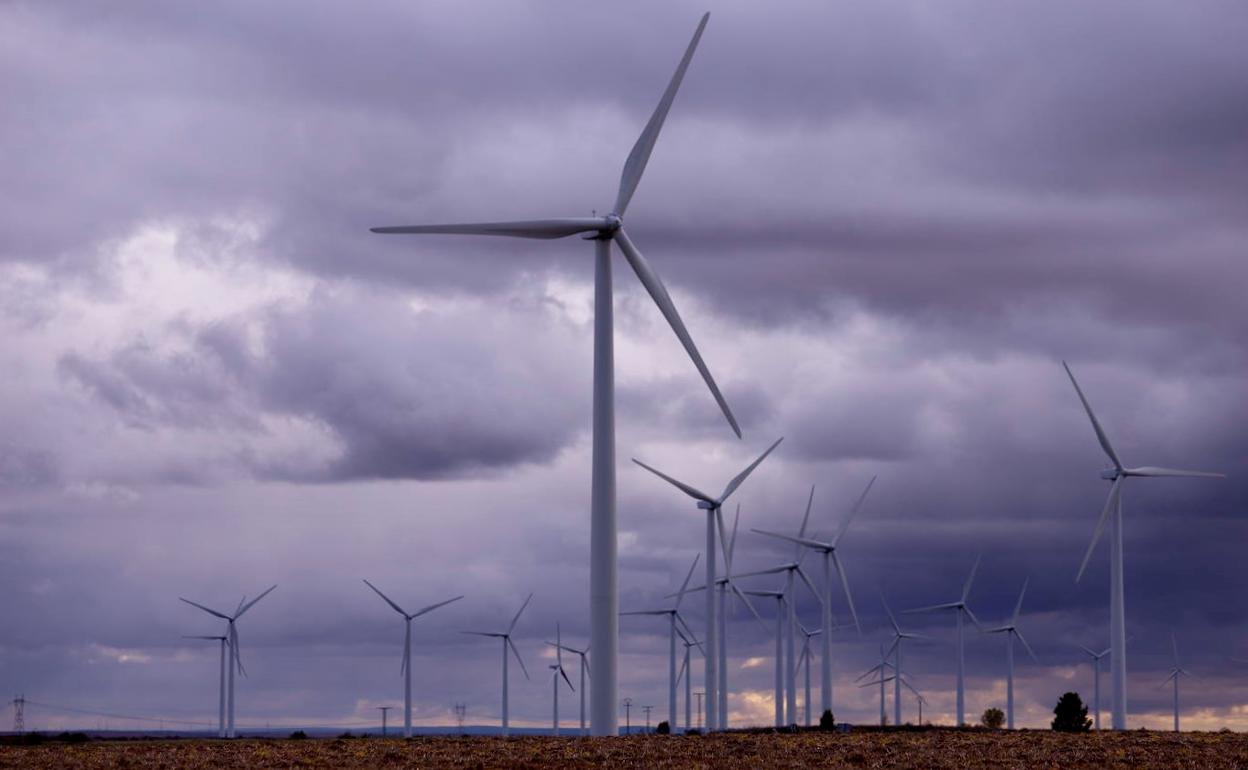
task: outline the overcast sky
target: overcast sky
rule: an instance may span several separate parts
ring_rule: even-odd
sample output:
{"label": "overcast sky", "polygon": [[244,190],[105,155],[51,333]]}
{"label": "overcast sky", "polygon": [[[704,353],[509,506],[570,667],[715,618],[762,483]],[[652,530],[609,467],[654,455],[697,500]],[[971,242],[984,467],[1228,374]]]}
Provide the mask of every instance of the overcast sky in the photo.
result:
{"label": "overcast sky", "polygon": [[[533,682],[512,669],[512,719],[546,725],[550,693],[543,638],[587,642],[592,252],[585,242],[377,236],[370,225],[588,215],[610,209],[622,165],[706,6],[672,1],[620,7],[575,3],[15,3],[0,6],[0,186],[0,589],[0,694],[89,710],[205,721],[216,717],[216,649],[179,638],[222,630],[178,596],[225,609],[275,583],[280,587],[239,622],[248,677],[239,683],[239,724],[353,724],[400,700],[401,619],[361,583],[366,577],[411,609],[463,592],[468,598],[416,622],[416,721],[447,724],[453,702],[466,702],[472,723],[498,720],[498,645],[458,632],[502,627],[530,591],[536,594],[516,633]],[[972,561],[984,554],[970,604],[986,623],[1005,618],[1028,577],[1021,627],[1040,658],[1018,664],[1019,725],[1043,728],[1062,691],[1091,692],[1090,669],[1076,645],[1108,646],[1108,544],[1101,543],[1081,584],[1073,581],[1106,494],[1105,459],[1059,362],[1069,361],[1125,462],[1223,471],[1226,480],[1138,480],[1125,494],[1131,726],[1168,726],[1169,634],[1197,679],[1184,689],[1185,727],[1248,729],[1248,653],[1242,550],[1248,533],[1248,309],[1244,301],[1248,195],[1248,8],[1239,2],[718,3],[627,218],[631,236],[663,277],[745,432],[736,440],[668,327],[621,259],[616,266],[617,435],[622,609],[653,607],[678,585],[704,540],[693,502],[628,461],[636,456],[700,487],[717,489],[779,435],[787,439],[740,490],[739,569],[763,568],[792,554],[749,528],[795,530],[814,483],[813,528],[830,535],[872,475],[879,478],[842,548],[864,631],[835,637],[837,719],[873,721],[876,692],[852,686],[886,636],[880,593],[897,609],[955,599]],[[771,721],[771,632],[740,611],[730,629],[730,710],[734,724]],[[666,634],[660,619],[622,620],[620,696],[665,708]],[[953,722],[952,616],[906,616],[903,623],[938,639],[906,654],[932,720]],[[968,642],[968,712],[1004,705],[1005,641],[976,635]],[[94,726],[103,720],[30,707],[28,727]],[[803,621],[819,622],[813,599],[801,597]]]}

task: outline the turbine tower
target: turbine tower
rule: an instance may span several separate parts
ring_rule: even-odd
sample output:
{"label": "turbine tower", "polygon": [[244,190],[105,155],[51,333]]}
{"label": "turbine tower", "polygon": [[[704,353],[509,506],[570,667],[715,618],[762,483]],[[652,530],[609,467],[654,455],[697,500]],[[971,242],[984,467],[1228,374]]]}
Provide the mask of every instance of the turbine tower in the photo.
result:
{"label": "turbine tower", "polygon": [[718,656],[719,662],[717,667],[719,708],[718,707],[719,729],[724,730],[728,729],[727,630],[727,599],[730,591],[749,609],[749,611],[766,629],[766,625],[752,603],[736,583],[732,571],[740,514],[739,502],[734,517],[734,524],[730,538],[724,541],[725,528],[721,510],[716,512],[717,525],[725,562],[724,574],[716,580],[718,636]]}
{"label": "turbine tower", "polygon": [[509,650],[513,653],[526,679],[530,678],[522,659],[511,637],[513,631],[521,615],[531,601],[533,596],[531,592],[513,618],[505,632],[495,632],[465,631],[460,633],[502,639],[502,712],[501,719],[503,736],[509,735],[509,680],[508,676]]}
{"label": "turbine tower", "polygon": [[552,733],[554,737],[559,737],[559,701],[558,697],[559,691],[558,683],[561,676],[571,691],[576,692],[562,665],[562,653],[563,649],[559,624],[557,622],[557,631],[555,644],[557,659],[556,664],[548,666],[552,671],[553,705]]}
{"label": "turbine tower", "polygon": [[1025,579],[1011,619],[1006,623],[1000,626],[986,630],[985,633],[1005,633],[1007,637],[1007,663],[1008,667],[1007,686],[1007,728],[1013,730],[1015,725],[1014,714],[1014,663],[1013,640],[1017,638],[1034,662],[1039,662],[1034,652],[1017,627],[1022,603],[1028,583]]}
{"label": "turbine tower", "polygon": [[965,726],[964,705],[964,627],[963,620],[964,616],[982,631],[979,622],[967,604],[970,589],[981,559],[977,557],[963,587],[960,597],[957,601],[929,606],[903,611],[905,613],[916,613],[936,611],[954,610],[956,619],[957,669],[956,696],[956,726]]}
{"label": "turbine tower", "polygon": [[812,637],[822,634],[822,629],[810,630],[803,625],[799,623],[799,628],[804,637],[801,651],[798,661],[798,667],[801,668],[804,662],[805,667],[804,694],[804,721],[806,726],[812,726],[811,701],[811,685],[810,662],[811,651],[810,644]]}
{"label": "turbine tower", "polygon": [[697,508],[706,511],[706,579],[705,583],[706,597],[706,653],[705,676],[707,723],[708,730],[719,724],[717,717],[718,700],[717,695],[718,680],[716,670],[718,643],[714,589],[716,582],[716,526],[721,506],[750,474],[784,439],[780,438],[740,473],[730,481],[718,498],[714,497],[661,472],[635,458],[633,462],[658,476],[697,500]]}
{"label": "turbine tower", "polygon": [[881,600],[894,632],[892,651],[894,655],[893,667],[894,671],[894,722],[896,726],[901,726],[901,687],[904,682],[902,663],[902,642],[906,639],[925,640],[930,638],[924,635],[908,632],[903,632],[900,628],[883,595],[881,593]]}
{"label": "turbine tower", "polygon": [[235,724],[235,668],[241,676],[247,676],[241,660],[239,637],[235,623],[240,617],[278,586],[273,585],[255,598],[248,602],[244,596],[232,615],[223,613],[179,596],[179,600],[204,611],[227,622],[227,642],[231,655],[231,663],[228,668],[227,695],[227,724],[226,737],[232,738],[236,737]]}
{"label": "turbine tower", "polygon": [[663,125],[708,20],[709,13],[702,18],[668,86],[624,164],[615,205],[607,216],[464,224],[442,224],[373,228],[373,232],[466,235],[486,235],[539,239],[557,239],[580,234],[594,242],[595,270],[590,569],[591,647],[595,648],[592,717],[593,735],[617,735],[618,573],[616,522],[613,317],[611,245],[615,243],[672,328],[704,380],[736,435],[741,436],[740,428],[690,336],[662,281],[623,229],[623,218],[642,176]]}
{"label": "turbine tower", "polygon": [[1107,648],[1098,653],[1080,644],[1081,649],[1090,656],[1093,662],[1094,676],[1094,699],[1093,703],[1094,715],[1094,727],[1098,732],[1101,728],[1100,723],[1101,706],[1100,708],[1100,685],[1101,661],[1106,655],[1110,654],[1111,650]]}
{"label": "turbine tower", "polygon": [[589,664],[587,659],[588,647],[583,650],[574,648],[561,643],[546,641],[547,645],[559,647],[563,650],[579,655],[580,661],[580,732],[581,736],[588,735],[586,716],[586,678],[589,671]]}
{"label": "turbine tower", "polygon": [[860,509],[877,477],[872,477],[842,524],[835,537],[830,541],[822,541],[805,537],[797,538],[770,531],[755,529],[756,533],[789,541],[813,550],[822,555],[824,584],[822,601],[821,670],[821,699],[822,711],[831,711],[833,707],[833,682],[831,660],[831,636],[833,621],[831,608],[832,582],[832,571],[834,567],[840,580],[854,625],[861,634],[861,629],[848,585],[845,570],[837,554],[837,548],[854,517]]}
{"label": "turbine tower", "polygon": [[1126,469],[1114,449],[1068,365],[1062,363],[1088,416],[1101,447],[1114,467],[1101,473],[1101,477],[1112,483],[1107,500],[1076,578],[1076,583],[1080,580],[1107,521],[1112,519],[1110,540],[1111,544],[1111,594],[1110,609],[1111,685],[1113,698],[1112,727],[1116,730],[1126,729],[1126,664],[1125,591],[1124,587],[1122,487],[1129,477],[1192,477],[1223,478],[1224,474],[1146,466]]}
{"label": "turbine tower", "polygon": [[660,609],[623,612],[620,615],[640,615],[667,616],[669,624],[669,725],[675,725],[677,714],[677,692],[676,639],[678,630],[677,623],[683,624],[688,631],[688,627],[679,611],[679,607],[698,562],[700,554],[693,561],[679,591],[675,594],[675,601],[672,607]]}
{"label": "turbine tower", "polygon": [[1179,687],[1179,680],[1181,676],[1192,676],[1189,672],[1179,666],[1177,651],[1177,643],[1172,632],[1171,636],[1173,657],[1173,666],[1166,680],[1161,683],[1160,687],[1164,687],[1168,683],[1173,682],[1173,699],[1174,721],[1174,730],[1177,734],[1180,730]]}
{"label": "turbine tower", "polygon": [[226,738],[226,680],[228,636],[194,635],[190,636],[184,635],[185,639],[214,640],[220,642],[219,694],[219,711],[218,738]]}
{"label": "turbine tower", "polygon": [[783,591],[752,590],[745,592],[750,595],[776,599],[776,629],[774,699],[775,705],[775,727],[781,728],[785,726],[784,717],[784,627],[786,595]]}
{"label": "turbine tower", "polygon": [[408,613],[388,597],[367,579],[362,581],[383,599],[386,603],[403,617],[405,621],[405,634],[404,649],[401,665],[401,674],[404,678],[404,738],[412,738],[411,721],[411,624],[412,620],[443,606],[462,599],[462,595],[437,603],[422,608],[413,613]]}

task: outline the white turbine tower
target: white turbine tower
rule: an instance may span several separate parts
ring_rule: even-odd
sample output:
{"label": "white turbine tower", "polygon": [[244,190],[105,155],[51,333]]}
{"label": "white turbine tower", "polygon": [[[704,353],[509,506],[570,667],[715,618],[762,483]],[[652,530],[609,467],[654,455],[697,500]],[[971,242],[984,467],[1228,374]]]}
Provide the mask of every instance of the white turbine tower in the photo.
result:
{"label": "white turbine tower", "polygon": [[894,722],[896,726],[901,726],[901,694],[900,689],[904,681],[902,663],[902,642],[906,639],[925,640],[930,638],[924,635],[908,632],[903,632],[900,628],[883,595],[881,593],[881,601],[887,614],[894,631],[892,650],[894,654],[893,668],[895,676],[893,680],[894,686]]}
{"label": "white turbine tower", "polygon": [[719,720],[718,727],[723,730],[728,729],[728,694],[727,633],[728,629],[727,616],[727,601],[730,590],[743,603],[754,617],[766,628],[765,623],[746,595],[736,583],[732,571],[740,514],[739,502],[734,517],[734,523],[731,535],[726,542],[722,510],[716,510],[717,525],[725,561],[724,575],[716,579],[718,638],[717,650],[719,661],[717,668],[718,682],[717,695],[719,699],[718,716]]}
{"label": "white turbine tower", "polygon": [[705,690],[708,730],[719,724],[717,716],[718,700],[717,696],[718,678],[716,674],[718,647],[714,589],[716,582],[716,527],[722,505],[750,474],[784,439],[780,438],[727,484],[723,492],[716,498],[659,471],[634,458],[635,463],[670,483],[697,501],[697,508],[706,511],[706,583],[706,645]]}
{"label": "white turbine tower", "polygon": [[1112,483],[1109,494],[1075,581],[1080,580],[1107,521],[1112,519],[1111,530],[1111,613],[1110,620],[1111,640],[1111,684],[1113,700],[1112,727],[1116,730],[1126,729],[1126,650],[1124,569],[1123,564],[1123,538],[1122,487],[1128,477],[1192,477],[1223,478],[1224,474],[1146,466],[1126,469],[1115,451],[1069,367],[1062,363],[1088,416],[1101,447],[1114,467],[1102,472],[1102,478]]}
{"label": "white turbine tower", "polygon": [[219,695],[219,715],[218,738],[226,738],[226,681],[227,659],[228,637],[224,635],[217,636],[207,635],[184,635],[182,638],[220,641]]}
{"label": "white turbine tower", "polygon": [[966,725],[964,711],[964,630],[963,617],[969,618],[977,629],[981,629],[979,622],[967,604],[970,589],[981,559],[977,557],[963,587],[959,600],[951,602],[923,607],[904,611],[906,613],[918,613],[936,611],[954,610],[956,618],[956,655],[957,671],[956,694],[956,725],[961,726]]}
{"label": "white turbine tower", "polygon": [[1177,734],[1180,730],[1179,685],[1179,680],[1181,676],[1192,676],[1189,672],[1180,667],[1178,659],[1177,648],[1177,642],[1173,634],[1171,635],[1173,658],[1173,666],[1167,678],[1159,687],[1163,687],[1167,684],[1173,682],[1173,694],[1174,730]]}
{"label": "white turbine tower", "polygon": [[776,629],[774,698],[775,712],[775,727],[780,728],[785,727],[784,714],[784,634],[785,606],[786,599],[784,591],[749,590],[746,594],[776,599]]}
{"label": "white turbine tower", "polygon": [[517,648],[512,640],[511,635],[521,615],[532,599],[534,594],[530,593],[512,620],[505,632],[495,632],[465,631],[460,633],[502,639],[502,712],[501,719],[503,736],[509,735],[509,686],[508,669],[509,659],[508,652],[510,648],[521,668],[525,678],[529,680],[529,675]]}
{"label": "white turbine tower", "polygon": [[228,668],[227,697],[227,726],[226,737],[232,738],[236,737],[235,724],[235,668],[242,677],[247,675],[241,660],[239,637],[236,626],[236,621],[253,606],[278,587],[273,585],[255,598],[248,602],[244,596],[233,614],[229,615],[184,598],[178,597],[181,601],[204,611],[227,622],[226,634],[232,661]]}
{"label": "white turbine tower", "polygon": [[462,595],[437,603],[422,608],[413,613],[408,613],[373,584],[366,579],[362,581],[376,593],[391,607],[405,619],[405,634],[404,649],[401,665],[401,674],[404,678],[404,738],[412,738],[411,721],[411,702],[412,685],[411,662],[411,626],[412,620],[443,606],[462,599]]}
{"label": "white turbine tower", "polygon": [[811,701],[811,685],[810,662],[811,651],[810,644],[812,637],[823,633],[822,629],[810,630],[803,625],[799,623],[799,628],[804,637],[801,651],[798,661],[798,667],[801,668],[804,662],[804,722],[806,726],[812,726]]}
{"label": "white turbine tower", "polygon": [[487,235],[539,239],[555,239],[581,234],[595,243],[595,275],[590,566],[591,645],[596,652],[593,663],[595,684],[592,700],[592,722],[594,735],[617,735],[618,574],[616,516],[613,321],[611,243],[615,243],[672,328],[704,380],[736,435],[741,436],[740,428],[690,336],[662,281],[623,229],[623,217],[642,176],[663,125],[708,20],[709,13],[703,16],[676,70],[649,121],[625,161],[615,205],[608,216],[465,224],[444,224],[373,228],[373,232],[394,233]]}
{"label": "white turbine tower", "polygon": [[877,477],[872,477],[842,524],[835,537],[830,541],[822,541],[805,537],[797,538],[769,531],[754,529],[756,533],[791,541],[822,554],[824,585],[822,601],[821,672],[821,699],[822,711],[831,711],[833,707],[833,683],[831,659],[831,636],[833,621],[831,608],[832,582],[832,571],[834,567],[840,580],[854,625],[861,632],[844,568],[837,553],[838,546],[854,517],[860,509]]}
{"label": "white turbine tower", "polygon": [[588,735],[586,716],[586,679],[589,669],[589,665],[587,657],[589,649],[588,647],[583,650],[574,648],[561,643],[546,641],[547,645],[558,647],[571,653],[577,654],[580,660],[580,688],[579,692],[580,702],[580,735]]}
{"label": "white turbine tower", "polygon": [[571,691],[576,692],[562,665],[562,656],[563,646],[561,642],[561,632],[558,622],[555,647],[557,658],[556,664],[548,666],[552,671],[553,707],[552,732],[553,736],[558,737],[560,724],[559,717],[559,690],[558,683],[561,676]]}
{"label": "white turbine tower", "polygon": [[1007,684],[1007,728],[1013,730],[1015,725],[1014,714],[1014,654],[1013,641],[1015,637],[1020,641],[1031,658],[1038,663],[1038,658],[1017,627],[1022,604],[1029,579],[1025,579],[1011,619],[1003,625],[986,630],[985,633],[1005,633],[1007,637],[1007,663],[1008,667]]}
{"label": "white turbine tower", "polygon": [[688,627],[679,611],[679,607],[698,562],[700,555],[695,557],[680,589],[675,595],[675,601],[673,607],[661,609],[623,612],[620,615],[642,615],[667,616],[669,625],[669,725],[674,726],[677,722],[677,690],[676,639],[678,631],[677,624],[684,625],[687,631]]}
{"label": "white turbine tower", "polygon": [[1094,699],[1093,703],[1094,717],[1094,728],[1099,731],[1101,729],[1100,724],[1100,716],[1101,712],[1100,701],[1100,686],[1101,660],[1112,651],[1108,647],[1099,653],[1085,646],[1080,645],[1081,649],[1090,656],[1093,662],[1094,678]]}

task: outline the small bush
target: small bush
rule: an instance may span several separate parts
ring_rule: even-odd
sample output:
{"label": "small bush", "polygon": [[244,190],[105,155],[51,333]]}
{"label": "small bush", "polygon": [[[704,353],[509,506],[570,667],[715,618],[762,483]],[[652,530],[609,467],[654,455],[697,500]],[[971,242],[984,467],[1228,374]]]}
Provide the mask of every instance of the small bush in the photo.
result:
{"label": "small bush", "polygon": [[296,730],[289,735],[289,740],[303,740],[307,739],[307,734],[302,730]]}
{"label": "small bush", "polygon": [[655,734],[667,735],[671,733],[670,725],[668,721],[664,720],[664,721],[659,722],[655,729]]}
{"label": "small bush", "polygon": [[1093,721],[1087,717],[1088,708],[1084,705],[1079,695],[1074,692],[1067,692],[1062,695],[1054,709],[1055,716],[1051,724],[1052,729],[1056,731],[1081,732],[1090,730]]}
{"label": "small bush", "polygon": [[824,711],[819,720],[819,729],[823,731],[830,731],[835,730],[835,720],[832,712],[830,709]]}
{"label": "small bush", "polygon": [[992,729],[997,729],[1001,728],[1005,720],[1005,714],[1001,709],[994,707],[990,707],[984,711],[981,717],[981,724],[985,727]]}

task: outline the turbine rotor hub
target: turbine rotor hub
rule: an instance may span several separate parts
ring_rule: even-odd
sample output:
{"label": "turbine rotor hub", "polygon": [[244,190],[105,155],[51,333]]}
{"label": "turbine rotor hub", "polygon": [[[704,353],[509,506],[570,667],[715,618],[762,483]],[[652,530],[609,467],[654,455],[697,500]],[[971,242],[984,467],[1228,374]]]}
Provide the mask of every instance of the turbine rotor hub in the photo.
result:
{"label": "turbine rotor hub", "polygon": [[622,220],[616,213],[611,213],[604,217],[605,225],[603,232],[606,233],[613,233],[619,230],[622,225]]}
{"label": "turbine rotor hub", "polygon": [[1121,472],[1116,469],[1108,469],[1101,472],[1101,478],[1105,480],[1113,481],[1119,478]]}

